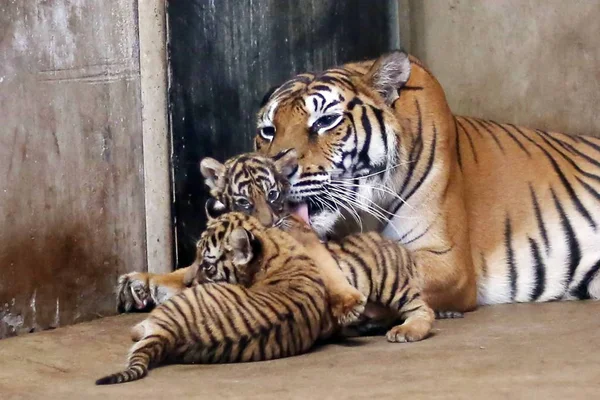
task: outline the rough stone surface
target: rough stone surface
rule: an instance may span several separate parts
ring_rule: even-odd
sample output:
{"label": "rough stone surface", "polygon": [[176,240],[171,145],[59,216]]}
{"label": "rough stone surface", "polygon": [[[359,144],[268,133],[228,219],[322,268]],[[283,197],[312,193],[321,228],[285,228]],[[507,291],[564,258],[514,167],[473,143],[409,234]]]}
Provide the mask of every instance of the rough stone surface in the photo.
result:
{"label": "rough stone surface", "polygon": [[452,109],[455,113],[493,119],[542,129],[589,135],[600,136],[600,115],[597,110],[600,99],[600,17],[600,2],[584,0],[565,1],[557,0],[485,0],[450,0],[442,1],[400,0],[401,23],[410,20],[410,31],[403,30],[402,42],[412,53],[421,58],[438,78],[445,90]]}
{"label": "rough stone surface", "polygon": [[436,321],[434,336],[422,342],[410,344],[390,344],[382,337],[362,338],[321,347],[306,355],[268,362],[222,365],[171,365],[152,370],[144,380],[110,387],[94,387],[95,379],[123,368],[130,343],[128,328],[145,316],[141,315],[120,316],[0,341],[0,389],[2,399],[21,398],[134,398],[277,399],[389,399],[393,398],[488,399],[593,399],[600,391],[600,374],[598,367],[600,352],[600,302],[563,302],[556,303],[497,306],[482,308],[460,320]]}
{"label": "rough stone surface", "polygon": [[93,2],[80,0],[18,1],[0,1],[0,228],[0,337],[78,322],[113,313],[115,309],[113,289],[118,275],[126,271],[145,269],[144,190],[143,181],[139,55],[137,43],[136,1],[124,0]]}

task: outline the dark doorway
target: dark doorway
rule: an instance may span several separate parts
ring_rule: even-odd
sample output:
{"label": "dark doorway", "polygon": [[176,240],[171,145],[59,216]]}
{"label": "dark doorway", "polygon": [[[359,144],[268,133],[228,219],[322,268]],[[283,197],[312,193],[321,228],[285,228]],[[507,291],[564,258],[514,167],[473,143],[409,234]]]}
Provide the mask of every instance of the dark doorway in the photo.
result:
{"label": "dark doorway", "polygon": [[208,155],[222,161],[235,154],[251,150],[255,124],[254,120],[261,98],[270,87],[282,82],[297,73],[305,71],[317,71],[346,62],[371,58],[399,46],[397,0],[378,0],[374,1],[352,0],[188,0],[169,2],[168,11],[170,66],[170,108],[173,154],[174,207],[177,267],[186,266],[194,260],[195,244],[205,224],[204,206],[207,196],[198,168],[199,160]]}

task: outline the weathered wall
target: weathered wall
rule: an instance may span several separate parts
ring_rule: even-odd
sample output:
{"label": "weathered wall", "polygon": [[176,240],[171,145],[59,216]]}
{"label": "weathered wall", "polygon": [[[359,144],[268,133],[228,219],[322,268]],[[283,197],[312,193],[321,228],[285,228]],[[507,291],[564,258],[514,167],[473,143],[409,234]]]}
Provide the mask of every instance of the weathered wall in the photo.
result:
{"label": "weathered wall", "polygon": [[600,19],[600,2],[585,0],[562,1],[558,0],[444,0],[400,0],[401,23],[410,20],[410,29],[400,31],[403,44],[430,67],[444,87],[452,109],[459,114],[471,115],[547,129],[600,136]]}
{"label": "weathered wall", "polygon": [[95,2],[80,0],[63,0],[47,1],[22,0],[0,2],[0,228],[0,337],[26,331],[68,324],[112,313],[114,309],[113,288],[118,274],[135,269],[142,271],[145,267],[144,206],[140,101],[139,53],[137,44],[136,1],[126,0]]}
{"label": "weathered wall", "polygon": [[345,62],[373,57],[398,46],[397,17],[397,0],[366,1],[362,0],[257,0],[248,3],[237,0],[188,0],[169,2],[168,10],[171,72],[170,99],[171,124],[173,143],[174,214],[176,222],[177,263],[179,267],[189,265],[195,255],[195,242],[205,226],[204,205],[208,194],[203,184],[199,169],[199,161],[207,155],[221,160],[252,149],[252,139],[255,134],[255,116],[263,96],[271,86],[278,85],[297,73],[304,71],[318,71]]}

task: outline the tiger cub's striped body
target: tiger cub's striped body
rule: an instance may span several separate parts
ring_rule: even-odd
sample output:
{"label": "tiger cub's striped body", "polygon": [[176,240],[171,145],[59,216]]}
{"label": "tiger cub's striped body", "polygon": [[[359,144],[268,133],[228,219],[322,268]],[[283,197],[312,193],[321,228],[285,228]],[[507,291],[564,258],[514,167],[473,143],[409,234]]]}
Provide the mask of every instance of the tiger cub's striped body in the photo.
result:
{"label": "tiger cub's striped body", "polygon": [[322,324],[329,321],[325,290],[317,267],[298,242],[286,233],[276,228],[264,228],[255,218],[239,213],[228,213],[209,223],[198,244],[197,263],[211,278],[211,282],[196,285],[174,296],[152,311],[149,317],[134,328],[133,335],[136,342],[131,351],[127,370],[98,380],[96,384],[109,384],[127,382],[143,378],[150,367],[165,360],[184,363],[221,363],[266,360],[299,354],[308,350],[323,332]]}
{"label": "tiger cub's striped body", "polygon": [[[295,355],[307,351],[320,338],[329,337],[341,328],[332,317],[327,304],[328,297],[321,279],[321,272],[300,242],[279,228],[265,228],[252,216],[232,211],[211,221],[199,241],[196,261],[189,271],[187,279],[197,284],[174,296],[152,311],[149,317],[134,328],[133,337],[137,342],[131,350],[128,368],[124,371],[99,379],[96,384],[122,383],[143,378],[150,367],[162,361],[189,363],[223,363],[267,360]],[[387,334],[387,339],[392,342],[418,341],[426,337],[430,331],[434,318],[433,312],[420,297],[420,277],[406,251],[396,243],[374,232],[346,237],[342,242],[326,244],[337,266],[352,284],[377,307],[386,309],[389,320],[404,319],[404,324],[392,327]],[[318,238],[304,222],[292,216],[288,220],[289,227],[304,241],[310,241],[309,237]]]}

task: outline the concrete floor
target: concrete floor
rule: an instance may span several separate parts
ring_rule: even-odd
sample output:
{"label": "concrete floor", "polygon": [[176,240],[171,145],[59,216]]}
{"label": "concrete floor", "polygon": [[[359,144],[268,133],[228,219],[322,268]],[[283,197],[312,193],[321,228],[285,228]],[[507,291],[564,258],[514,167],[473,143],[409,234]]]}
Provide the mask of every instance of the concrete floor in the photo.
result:
{"label": "concrete floor", "polygon": [[599,398],[600,390],[600,302],[572,302],[535,305],[511,305],[482,308],[460,320],[437,321],[434,336],[420,343],[408,344],[388,344],[383,337],[362,338],[321,347],[306,355],[276,361],[231,365],[175,365],[152,370],[147,378],[138,382],[106,387],[94,386],[94,379],[123,367],[130,344],[129,327],[145,316],[139,314],[115,317],[0,341],[0,398],[76,398],[80,399],[101,398],[136,398],[277,399],[352,399],[357,398],[388,399],[439,398],[494,399],[498,398],[583,399]]}

